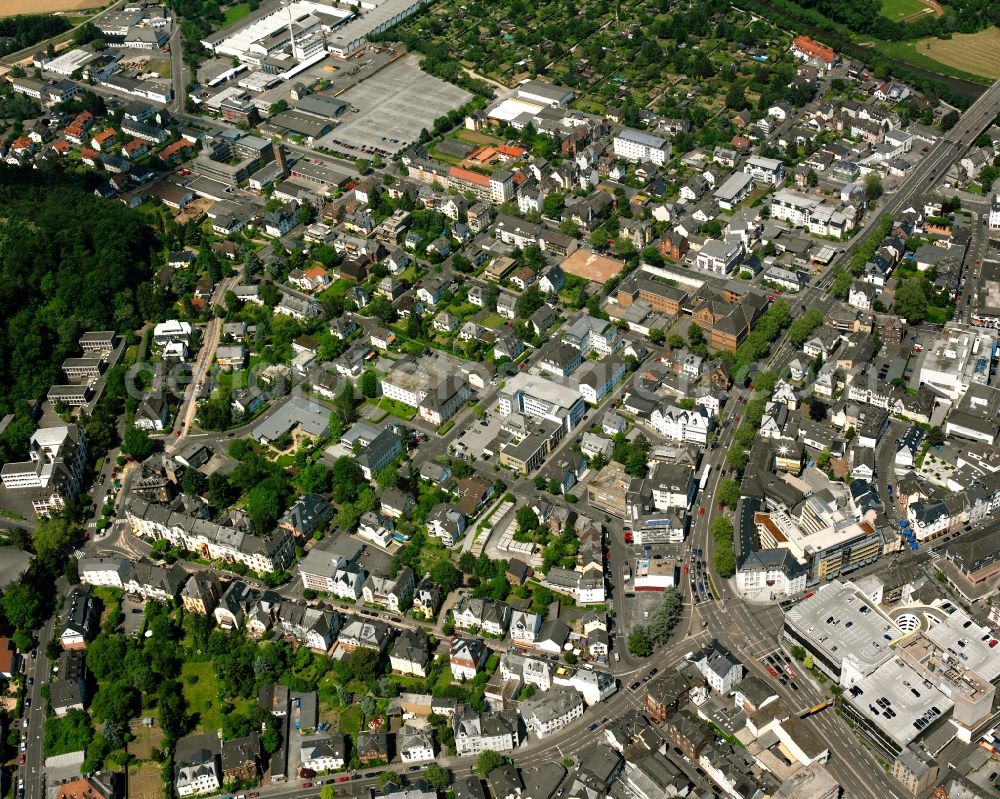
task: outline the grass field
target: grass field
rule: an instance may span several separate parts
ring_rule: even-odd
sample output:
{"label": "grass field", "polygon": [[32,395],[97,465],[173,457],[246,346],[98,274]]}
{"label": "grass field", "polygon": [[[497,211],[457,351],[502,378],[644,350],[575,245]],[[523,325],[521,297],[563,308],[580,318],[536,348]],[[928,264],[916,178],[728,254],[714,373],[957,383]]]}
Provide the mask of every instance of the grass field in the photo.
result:
{"label": "grass field", "polygon": [[185,699],[191,712],[197,714],[198,721],[197,728],[199,732],[214,731],[222,727],[222,721],[212,664],[207,662],[187,662],[183,664],[181,677]]}
{"label": "grass field", "polygon": [[151,72],[156,72],[161,79],[170,79],[172,72],[170,58],[151,58],[147,63],[145,70]]}
{"label": "grass field", "polygon": [[[876,46],[879,51],[890,57],[928,71],[979,83],[984,83],[991,77],[977,65],[970,65],[979,70],[974,73],[936,59],[929,55],[931,46],[938,40],[920,40],[918,41],[880,42]],[[974,34],[970,36],[979,36]]]}
{"label": "grass field", "polygon": [[224,21],[223,26],[228,26],[238,21],[246,16],[250,13],[251,9],[249,3],[238,3],[225,9],[224,14]]}

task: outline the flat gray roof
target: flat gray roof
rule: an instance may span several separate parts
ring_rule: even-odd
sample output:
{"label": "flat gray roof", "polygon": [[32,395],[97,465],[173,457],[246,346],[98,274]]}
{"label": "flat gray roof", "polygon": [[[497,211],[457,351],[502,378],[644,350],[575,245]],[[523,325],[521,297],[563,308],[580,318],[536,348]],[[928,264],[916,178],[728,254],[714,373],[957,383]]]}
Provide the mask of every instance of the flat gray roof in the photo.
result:
{"label": "flat gray roof", "polygon": [[891,658],[870,675],[845,692],[842,697],[887,736],[903,748],[922,735],[924,730],[950,711],[954,704],[952,700],[931,683],[922,679],[914,669],[898,658]]}
{"label": "flat gray roof", "polygon": [[813,595],[794,606],[786,613],[785,622],[796,630],[800,637],[808,641],[830,661],[839,665],[846,657],[852,656],[864,673],[869,673],[891,657],[890,643],[903,636],[902,630],[875,605],[852,583],[835,580],[817,589]]}

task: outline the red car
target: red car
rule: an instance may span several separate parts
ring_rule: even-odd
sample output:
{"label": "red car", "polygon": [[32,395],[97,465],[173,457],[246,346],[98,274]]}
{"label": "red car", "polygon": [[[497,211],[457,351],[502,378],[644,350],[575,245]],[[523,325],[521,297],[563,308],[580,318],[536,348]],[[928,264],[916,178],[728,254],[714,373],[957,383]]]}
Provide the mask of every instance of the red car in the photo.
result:
{"label": "red car", "polygon": [[688,574],[689,570],[689,568],[686,564],[683,568],[683,572],[684,574]]}
{"label": "red car", "polygon": [[346,774],[337,778],[337,783],[341,783],[345,782],[349,780],[349,778]]}
{"label": "red car", "polygon": [[301,787],[304,789],[313,787],[312,786],[312,782],[304,782]]}
{"label": "red car", "polygon": [[701,506],[699,512],[699,516],[704,516],[705,512],[705,510],[704,506]]}
{"label": "red car", "polygon": [[773,666],[768,666],[767,669],[768,673],[773,677],[777,677],[778,676],[778,672],[776,670]]}
{"label": "red car", "polygon": [[23,753],[19,755],[19,761],[18,761],[21,765],[25,764],[25,756]]}

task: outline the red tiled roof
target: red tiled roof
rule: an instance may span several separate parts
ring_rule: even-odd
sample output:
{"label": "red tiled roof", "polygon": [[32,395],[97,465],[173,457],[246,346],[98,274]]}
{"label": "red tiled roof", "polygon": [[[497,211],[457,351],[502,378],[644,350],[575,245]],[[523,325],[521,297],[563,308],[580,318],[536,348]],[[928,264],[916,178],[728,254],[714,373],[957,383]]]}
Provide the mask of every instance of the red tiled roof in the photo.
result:
{"label": "red tiled roof", "polygon": [[8,674],[13,671],[13,664],[15,648],[9,638],[5,637],[0,637],[0,673]]}
{"label": "red tiled roof", "polygon": [[453,166],[449,170],[448,175],[452,178],[483,187],[489,187],[490,180],[488,176],[458,167]]}
{"label": "red tiled roof", "polygon": [[806,36],[800,35],[795,38],[792,46],[797,50],[810,56],[818,59],[826,63],[832,63],[835,57],[835,52],[832,48],[825,46]]}
{"label": "red tiled roof", "polygon": [[514,158],[519,158],[526,154],[527,150],[520,146],[503,144],[498,146],[497,151],[503,155]]}

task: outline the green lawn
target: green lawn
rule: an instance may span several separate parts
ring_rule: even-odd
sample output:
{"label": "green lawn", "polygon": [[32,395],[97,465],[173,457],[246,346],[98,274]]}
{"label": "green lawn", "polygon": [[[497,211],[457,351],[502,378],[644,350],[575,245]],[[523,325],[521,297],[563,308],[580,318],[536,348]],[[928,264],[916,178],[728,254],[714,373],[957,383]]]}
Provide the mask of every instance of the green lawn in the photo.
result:
{"label": "green lawn", "polygon": [[222,727],[222,720],[214,674],[211,662],[184,662],[181,671],[182,690],[190,712],[197,715],[197,728],[200,733],[214,731]]}
{"label": "green lawn", "polygon": [[408,421],[413,419],[417,413],[417,409],[403,403],[384,397],[374,401],[370,400],[369,402],[376,407],[386,411],[398,418]]}
{"label": "green lawn", "polygon": [[238,3],[227,8],[224,13],[224,26],[230,25],[238,21],[250,13],[252,7],[247,3]]}
{"label": "green lawn", "polygon": [[321,298],[328,296],[343,297],[352,287],[356,285],[354,281],[346,278],[340,278],[334,282],[320,294]]}
{"label": "green lawn", "polygon": [[345,733],[356,733],[360,731],[363,721],[363,715],[359,705],[354,704],[344,710],[340,713],[339,720],[340,732]]}
{"label": "green lawn", "polygon": [[505,321],[498,313],[490,313],[485,316],[478,322],[481,326],[492,331],[499,327],[503,326]]}
{"label": "green lawn", "polygon": [[882,0],[881,7],[881,15],[886,17],[891,20],[897,22],[903,19],[920,12],[925,8],[924,4],[918,0]]}
{"label": "green lawn", "polygon": [[443,436],[452,429],[455,425],[454,419],[449,419],[436,430],[437,434]]}

